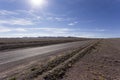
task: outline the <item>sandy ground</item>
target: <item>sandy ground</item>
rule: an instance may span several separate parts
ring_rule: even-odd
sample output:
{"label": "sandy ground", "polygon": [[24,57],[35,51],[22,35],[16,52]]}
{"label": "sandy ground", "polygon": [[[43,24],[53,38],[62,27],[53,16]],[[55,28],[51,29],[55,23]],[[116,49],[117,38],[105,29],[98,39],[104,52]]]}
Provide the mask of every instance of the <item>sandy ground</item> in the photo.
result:
{"label": "sandy ground", "polygon": [[103,40],[96,48],[96,49],[89,54],[86,55],[81,59],[71,68],[66,72],[66,74],[62,80],[120,80],[120,39],[110,39],[108,40]]}

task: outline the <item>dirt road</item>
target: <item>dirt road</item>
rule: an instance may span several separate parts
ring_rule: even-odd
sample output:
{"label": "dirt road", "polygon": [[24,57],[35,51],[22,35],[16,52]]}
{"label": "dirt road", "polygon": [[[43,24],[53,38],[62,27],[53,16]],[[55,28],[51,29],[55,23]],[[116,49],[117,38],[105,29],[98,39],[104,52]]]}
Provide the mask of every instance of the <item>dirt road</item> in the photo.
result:
{"label": "dirt road", "polygon": [[[7,71],[16,67],[20,65],[25,65],[23,64],[27,63],[34,61],[37,61],[37,59],[42,59],[47,57],[48,56],[55,55],[62,52],[66,51],[71,48],[80,47],[82,47],[89,44],[93,42],[93,40],[89,40],[91,41],[82,41],[67,43],[53,45],[41,47],[29,48],[23,49],[19,49],[8,51],[0,52],[0,72],[3,73],[6,71]],[[0,75],[0,77],[3,77],[3,75]]]}

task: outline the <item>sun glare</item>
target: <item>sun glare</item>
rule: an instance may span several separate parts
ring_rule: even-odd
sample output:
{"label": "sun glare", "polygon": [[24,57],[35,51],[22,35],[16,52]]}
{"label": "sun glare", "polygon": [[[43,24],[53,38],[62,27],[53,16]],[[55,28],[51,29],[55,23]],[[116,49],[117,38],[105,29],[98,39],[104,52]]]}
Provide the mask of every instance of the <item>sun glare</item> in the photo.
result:
{"label": "sun glare", "polygon": [[45,4],[46,3],[45,0],[31,0],[30,2],[33,7],[43,7]]}

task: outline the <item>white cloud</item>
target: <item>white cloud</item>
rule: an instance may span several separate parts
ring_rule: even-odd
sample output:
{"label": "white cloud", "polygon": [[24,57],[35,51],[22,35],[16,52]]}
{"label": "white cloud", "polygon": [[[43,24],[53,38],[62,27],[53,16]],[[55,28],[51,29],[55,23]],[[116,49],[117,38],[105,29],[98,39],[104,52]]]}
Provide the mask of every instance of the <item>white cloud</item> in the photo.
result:
{"label": "white cloud", "polygon": [[[1,28],[0,26],[1,31],[0,29],[0,37],[31,37],[46,36],[66,36],[64,37],[71,36],[80,37],[93,38],[102,37],[103,35],[103,34],[99,32],[95,33],[97,32],[83,32],[79,31],[79,32],[74,29],[60,28],[14,28],[10,29],[12,28],[3,27]],[[12,32],[10,35],[9,32]],[[7,34],[4,34],[5,33]]]}
{"label": "white cloud", "polygon": [[[14,11],[0,10],[0,25],[4,25],[0,27],[0,33],[2,33],[1,35],[4,36],[5,34],[3,33],[7,33],[6,36],[17,36],[15,37],[24,36],[71,36],[88,37],[95,37],[100,35],[94,35],[98,33],[102,34],[103,31],[107,31],[104,29],[75,29],[55,27],[51,27],[37,28],[27,28],[29,27],[25,28],[24,26],[35,25],[42,23],[43,20],[43,24],[46,20],[48,21],[52,21],[56,22],[56,21],[60,22],[58,21],[66,22],[66,25],[68,22],[72,22],[68,24],[69,26],[73,26],[77,24],[78,24],[79,20],[76,20],[76,18],[71,18],[64,16],[62,16],[58,15],[60,16],[53,14],[52,16],[50,13],[50,15],[44,12],[43,13],[39,12],[38,13],[33,11],[19,10]],[[82,21],[84,22],[80,21],[83,23],[92,22],[92,20],[88,20],[90,21]],[[3,26],[8,25],[5,27]],[[11,33],[9,34],[10,33],[8,32],[13,32]],[[8,17],[7,19],[5,18]],[[21,26],[23,27],[18,27]],[[16,34],[11,34],[14,33]],[[16,25],[16,29],[15,27]]]}
{"label": "white cloud", "polygon": [[59,17],[55,17],[55,20],[60,21],[64,21],[65,19]]}
{"label": "white cloud", "polygon": [[46,19],[48,20],[61,21],[67,21],[67,19],[60,17],[56,17],[52,16],[48,17],[50,16],[47,17],[46,15]]}
{"label": "white cloud", "polygon": [[18,18],[19,19],[10,19],[4,20],[0,20],[0,24],[3,25],[1,24],[14,25],[34,25],[34,22],[30,21],[30,20]]}
{"label": "white cloud", "polygon": [[53,34],[60,33],[61,34],[66,33],[70,31],[71,31],[71,29],[65,28],[46,28],[48,27],[44,28],[16,28],[4,27],[0,27],[1,31],[0,29],[0,32],[15,32],[13,31],[18,32],[33,32],[31,31],[35,32],[35,31],[39,32],[39,31],[43,32],[47,33],[45,32]]}
{"label": "white cloud", "polygon": [[73,20],[73,18],[69,18],[69,17],[66,18],[62,16],[63,17],[59,16],[52,16],[46,15],[45,18],[46,16],[46,20],[48,20],[52,21],[50,20],[55,21],[61,22],[65,21],[69,21]]}
{"label": "white cloud", "polygon": [[11,29],[1,26],[0,27],[0,33],[7,32],[11,31]]}
{"label": "white cloud", "polygon": [[[16,28],[2,27],[2,31],[0,31],[1,35],[0,33],[0,37],[26,37],[24,36],[28,37],[32,37],[35,36],[33,37],[42,36],[69,36],[69,34],[71,30],[72,29],[64,28],[48,28],[50,27],[42,28]],[[12,32],[10,35],[9,32]],[[16,34],[11,34],[14,33]],[[5,33],[7,34],[4,34]]]}
{"label": "white cloud", "polygon": [[92,38],[100,35],[95,35],[94,33],[88,32],[79,32],[75,34],[78,36],[76,37],[81,37]]}
{"label": "white cloud", "polygon": [[77,24],[79,22],[75,21],[77,22],[73,22],[68,24],[69,26],[73,26]]}
{"label": "white cloud", "polygon": [[[77,29],[63,28],[56,28],[52,27],[38,28],[21,28],[23,27],[17,28],[13,28],[1,26],[0,29],[0,33],[7,33],[11,32],[16,34],[10,34],[6,35],[7,37],[8,35],[12,37],[12,36],[21,37],[25,37],[25,36],[29,37],[33,37],[34,35],[34,37],[41,36],[69,36],[84,37],[99,37],[103,34],[101,32],[106,30],[102,29],[97,29],[91,30],[93,29],[90,30],[86,29],[88,30],[84,30],[80,29],[82,30]],[[5,36],[5,34],[3,35],[1,36]]]}
{"label": "white cloud", "polygon": [[72,26],[76,24],[73,23],[69,23],[68,25]]}
{"label": "white cloud", "polygon": [[78,31],[83,32],[100,32],[109,31],[105,29],[94,28],[96,29],[92,28],[94,29],[90,28],[92,29],[77,29]]}
{"label": "white cloud", "polygon": [[[63,22],[67,21],[70,21],[74,19],[72,18],[67,17],[65,18],[64,16],[52,14],[53,15],[47,14],[49,12],[38,12],[31,10],[18,10],[12,11],[4,10],[0,10],[0,16],[1,14],[0,18],[3,20],[0,20],[0,24],[4,24],[15,25],[32,25],[36,23],[42,23],[43,21],[43,24],[46,20],[51,21],[56,21],[60,22],[65,21]],[[8,17],[7,19],[5,18]]]}
{"label": "white cloud", "polygon": [[65,28],[52,28],[49,27],[45,28],[29,28],[29,30],[35,30],[40,31],[44,31],[56,34],[57,33],[62,33],[60,34],[66,33],[70,31],[71,31],[71,29]]}
{"label": "white cloud", "polygon": [[20,28],[12,28],[1,26],[0,27],[0,33],[3,33],[12,32],[16,31],[14,32],[26,32],[27,30],[28,29]]}
{"label": "white cloud", "polygon": [[15,29],[14,30],[14,31],[21,32],[26,32],[27,30],[23,28],[17,28]]}
{"label": "white cloud", "polygon": [[19,14],[17,12],[13,11],[4,10],[0,10],[0,15],[14,15]]}

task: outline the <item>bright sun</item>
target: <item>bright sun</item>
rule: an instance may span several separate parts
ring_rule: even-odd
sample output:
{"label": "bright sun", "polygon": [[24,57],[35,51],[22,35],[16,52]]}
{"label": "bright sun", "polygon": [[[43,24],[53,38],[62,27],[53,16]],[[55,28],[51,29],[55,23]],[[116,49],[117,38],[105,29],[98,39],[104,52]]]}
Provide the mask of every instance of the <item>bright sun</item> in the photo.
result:
{"label": "bright sun", "polygon": [[43,7],[45,4],[46,3],[45,0],[30,0],[32,6],[35,7]]}

